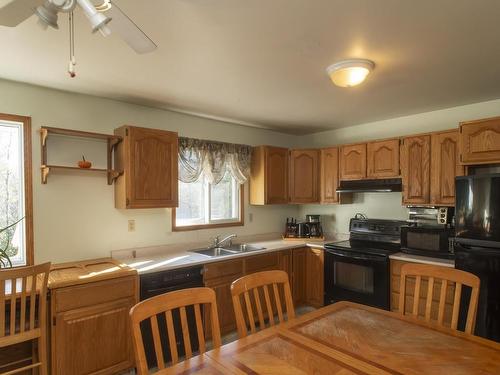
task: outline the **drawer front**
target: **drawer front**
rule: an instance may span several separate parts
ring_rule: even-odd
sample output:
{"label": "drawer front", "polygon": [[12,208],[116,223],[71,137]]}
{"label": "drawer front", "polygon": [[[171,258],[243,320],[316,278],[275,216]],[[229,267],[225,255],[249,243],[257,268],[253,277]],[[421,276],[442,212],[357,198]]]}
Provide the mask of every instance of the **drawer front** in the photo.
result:
{"label": "drawer front", "polygon": [[218,278],[227,277],[235,275],[239,275],[243,273],[243,260],[231,260],[233,261],[228,261],[212,263],[205,265],[204,270],[204,281]]}
{"label": "drawer front", "polygon": [[121,278],[99,282],[91,283],[73,287],[69,287],[57,289],[53,292],[54,303],[56,313],[70,310],[82,307],[91,306],[102,303],[129,297],[136,297],[137,289],[137,277],[131,277]]}
{"label": "drawer front", "polygon": [[259,255],[250,257],[245,260],[245,268],[246,274],[249,274],[266,270],[277,270],[280,268],[279,259],[279,252],[274,252],[269,254]]}

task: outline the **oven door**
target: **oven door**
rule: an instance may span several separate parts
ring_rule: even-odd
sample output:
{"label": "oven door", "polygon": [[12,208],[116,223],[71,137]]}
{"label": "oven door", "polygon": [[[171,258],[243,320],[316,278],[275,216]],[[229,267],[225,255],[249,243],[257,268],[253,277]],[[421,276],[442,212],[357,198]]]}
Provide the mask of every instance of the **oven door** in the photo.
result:
{"label": "oven door", "polygon": [[389,260],[387,256],[366,254],[362,254],[355,252],[333,249],[328,249],[325,253],[325,305],[344,300],[363,304],[390,310],[389,276]]}

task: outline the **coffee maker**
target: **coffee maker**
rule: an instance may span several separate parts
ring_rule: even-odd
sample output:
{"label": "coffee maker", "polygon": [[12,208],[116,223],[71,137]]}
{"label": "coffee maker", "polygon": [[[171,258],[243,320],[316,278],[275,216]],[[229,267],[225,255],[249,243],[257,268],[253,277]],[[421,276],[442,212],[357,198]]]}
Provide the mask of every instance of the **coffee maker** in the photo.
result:
{"label": "coffee maker", "polygon": [[309,237],[313,238],[316,237],[316,238],[323,237],[323,232],[320,221],[320,215],[306,215],[306,222],[309,229]]}

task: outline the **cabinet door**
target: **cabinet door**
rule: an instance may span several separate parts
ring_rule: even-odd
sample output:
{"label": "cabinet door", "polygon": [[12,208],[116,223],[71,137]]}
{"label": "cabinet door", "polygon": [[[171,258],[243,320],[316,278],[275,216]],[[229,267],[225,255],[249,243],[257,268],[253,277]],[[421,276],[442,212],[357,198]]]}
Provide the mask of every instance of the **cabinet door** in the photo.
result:
{"label": "cabinet door", "polygon": [[[228,278],[219,280],[214,280],[209,283],[206,283],[206,286],[213,289],[216,295],[216,300],[218,312],[218,317],[220,325],[221,334],[229,333],[236,330],[236,323],[234,310],[232,301],[232,297],[230,288],[233,281],[244,275],[241,274],[232,278]],[[208,309],[204,309],[204,327],[207,338],[211,336],[211,328],[210,321],[211,323],[210,310]]]}
{"label": "cabinet door", "polygon": [[354,145],[342,146],[340,150],[340,179],[345,180],[354,180],[366,178],[366,144],[358,144]]}
{"label": "cabinet door", "polygon": [[265,197],[266,204],[284,204],[288,203],[288,149],[276,147],[267,146],[265,154]]}
{"label": "cabinet door", "polygon": [[135,302],[134,298],[129,298],[78,309],[56,314],[52,329],[53,340],[52,355],[52,375],[115,374],[122,370],[132,367],[134,363],[129,322],[129,311]]}
{"label": "cabinet door", "polygon": [[249,274],[263,271],[276,270],[280,269],[280,264],[279,253],[273,251],[273,253],[258,255],[246,258],[245,261],[245,274]]}
{"label": "cabinet door", "polygon": [[306,271],[307,273],[306,264],[306,260],[308,249],[307,247],[302,249],[298,249],[292,250],[292,266],[293,270],[292,283],[292,292],[293,300],[295,307],[305,304],[307,296],[306,289]]}
{"label": "cabinet door", "polygon": [[319,202],[319,150],[292,150],[290,153],[290,199],[291,203],[314,203]]}
{"label": "cabinet door", "polygon": [[324,303],[324,250],[311,248],[307,250],[306,263],[306,281],[307,303],[312,306],[318,308],[322,307]]}
{"label": "cabinet door", "polygon": [[437,205],[455,206],[455,177],[460,176],[464,174],[464,167],[459,162],[459,149],[458,145],[459,135],[458,130],[436,133],[431,135],[431,203]]}
{"label": "cabinet door", "polygon": [[401,156],[401,168],[403,183],[403,203],[408,204],[430,204],[430,135],[423,136],[409,137],[403,140]]}
{"label": "cabinet door", "polygon": [[134,208],[176,207],[178,203],[178,140],[177,133],[152,129],[129,127],[128,135],[129,149],[129,172],[128,176],[130,184],[127,199],[127,208]]}
{"label": "cabinet door", "polygon": [[463,123],[461,123],[460,129],[460,140],[461,162],[467,165],[479,164],[500,163],[500,117],[494,118]]}
{"label": "cabinet door", "polygon": [[371,142],[367,143],[367,177],[372,179],[398,177],[400,174],[400,157],[399,153],[400,143],[399,139],[388,140]]}
{"label": "cabinet door", "polygon": [[320,187],[321,203],[339,203],[339,195],[336,191],[339,184],[339,149],[335,147],[333,148],[321,149],[320,154],[321,157],[320,164],[321,171],[320,176]]}

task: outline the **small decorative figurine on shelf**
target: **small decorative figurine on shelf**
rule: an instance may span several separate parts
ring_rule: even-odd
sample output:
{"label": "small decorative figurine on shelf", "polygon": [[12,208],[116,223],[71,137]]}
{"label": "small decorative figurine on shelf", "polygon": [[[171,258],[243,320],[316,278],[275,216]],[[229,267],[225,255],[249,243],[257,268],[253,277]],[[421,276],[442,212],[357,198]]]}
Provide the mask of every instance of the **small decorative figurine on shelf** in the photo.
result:
{"label": "small decorative figurine on shelf", "polygon": [[78,167],[84,169],[86,169],[91,168],[92,164],[91,162],[86,160],[84,156],[82,154],[82,159],[84,160],[80,160],[78,163]]}

